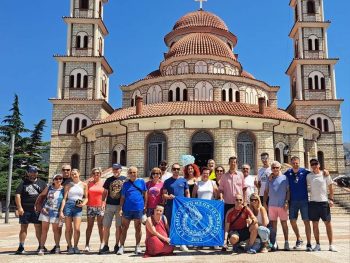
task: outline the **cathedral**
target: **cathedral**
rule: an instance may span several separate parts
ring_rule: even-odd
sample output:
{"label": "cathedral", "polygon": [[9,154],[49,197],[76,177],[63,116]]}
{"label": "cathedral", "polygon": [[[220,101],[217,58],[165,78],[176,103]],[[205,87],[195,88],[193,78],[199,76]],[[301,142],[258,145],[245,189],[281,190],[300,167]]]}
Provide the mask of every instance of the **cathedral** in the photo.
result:
{"label": "cathedral", "polygon": [[226,167],[229,156],[237,156],[239,164],[248,163],[252,168],[252,173],[256,173],[260,162],[260,153],[269,152],[270,158],[287,164],[292,156],[298,156],[302,166],[308,167],[309,160],[316,157],[332,174],[344,174],[344,159],[340,105],[343,100],[337,98],[334,66],[339,59],[328,57],[327,32],[330,22],[325,20],[323,0],[290,0],[290,7],[295,16],[289,35],[294,47],[294,55],[286,72],[290,79],[290,105],[285,109],[278,109],[278,86],[272,86],[262,80],[257,79],[244,69],[234,51],[238,38],[218,15],[201,9],[187,13],[176,21],[164,40],[168,49],[158,67],[144,78],[122,87],[122,108],[114,109],[109,103],[109,78],[113,71],[104,54],[104,44],[108,31],[104,22],[103,12],[108,0],[70,0],[70,15],[63,18],[67,26],[67,54],[54,56],[58,63],[57,97],[49,99],[53,105],[50,162],[50,174],[58,173],[63,164],[70,163],[75,168],[79,168],[82,176],[88,176],[93,167],[109,168],[115,162],[128,166],[138,166],[140,176],[148,176],[151,169],[164,159],[170,163],[179,162],[183,154],[190,154],[194,156],[198,165],[205,166],[208,159],[214,159],[217,164]]}

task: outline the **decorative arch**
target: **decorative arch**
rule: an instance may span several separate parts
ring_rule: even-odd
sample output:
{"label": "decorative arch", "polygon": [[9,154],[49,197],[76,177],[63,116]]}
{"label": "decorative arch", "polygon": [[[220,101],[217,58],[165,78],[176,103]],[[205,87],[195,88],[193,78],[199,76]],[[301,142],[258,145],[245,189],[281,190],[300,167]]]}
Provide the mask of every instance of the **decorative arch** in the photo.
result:
{"label": "decorative arch", "polygon": [[309,89],[318,90],[325,90],[325,76],[320,72],[318,71],[314,71],[309,74],[308,79]]}
{"label": "decorative arch", "polygon": [[173,75],[173,70],[172,66],[168,66],[165,71],[165,75]]}
{"label": "decorative arch", "polygon": [[92,124],[92,122],[90,118],[83,114],[77,113],[73,113],[75,114],[71,114],[65,117],[61,123],[59,129],[59,134],[73,134],[79,130],[88,126]]}
{"label": "decorative arch", "polygon": [[187,100],[187,86],[182,82],[174,82],[170,87],[168,93],[168,101],[183,101]]}
{"label": "decorative arch", "polygon": [[311,51],[318,51],[319,49],[319,38],[315,35],[311,35],[308,39],[308,50]]}
{"label": "decorative arch", "polygon": [[195,158],[195,163],[200,167],[206,166],[209,159],[213,159],[214,150],[214,140],[212,135],[206,131],[198,131],[193,134],[193,135],[191,139],[192,150],[192,154]]}
{"label": "decorative arch", "polygon": [[217,74],[225,74],[225,67],[222,63],[218,62],[213,65],[212,73]]}
{"label": "decorative arch", "polygon": [[256,162],[255,151],[256,153],[255,146],[255,137],[251,132],[247,131],[242,131],[244,132],[239,133],[237,137],[237,148],[238,168],[241,169],[242,165],[246,163],[250,165],[251,169],[251,173],[255,173],[256,171],[255,166]]}
{"label": "decorative arch", "polygon": [[135,90],[133,93],[131,100],[131,107],[135,106],[136,104],[136,98],[137,96],[141,97],[141,92],[139,90]]}
{"label": "decorative arch", "polygon": [[227,82],[229,83],[225,83],[222,88],[222,94],[226,94],[225,98],[223,97],[222,96],[222,101],[238,102],[237,101],[236,92],[239,91],[238,87],[233,83],[231,82]]}
{"label": "decorative arch", "polygon": [[189,72],[189,67],[187,62],[182,62],[178,65],[177,70],[177,74],[188,74]]}
{"label": "decorative arch", "polygon": [[114,163],[118,163],[124,166],[126,166],[126,148],[124,144],[118,144],[114,146],[112,152],[112,156],[111,161],[112,159],[112,164]]}
{"label": "decorative arch", "polygon": [[279,161],[281,163],[288,163],[289,153],[289,146],[287,145],[283,142],[278,142],[275,147],[275,160]]}
{"label": "decorative arch", "polygon": [[197,101],[213,101],[213,87],[210,82],[202,81],[196,84],[194,88],[194,100]]}
{"label": "decorative arch", "polygon": [[79,49],[84,49],[88,48],[88,33],[84,32],[85,31],[81,31],[76,34],[76,48]]}
{"label": "decorative arch", "polygon": [[88,74],[86,70],[81,68],[79,68],[71,71],[69,79],[69,84],[70,88],[87,88],[88,84]]}
{"label": "decorative arch", "polygon": [[159,85],[155,85],[150,87],[147,92],[147,104],[157,103],[162,102],[162,91],[160,86]]}
{"label": "decorative arch", "polygon": [[323,132],[333,132],[335,131],[335,127],[333,121],[327,116],[323,114],[314,114],[310,116],[309,117],[306,122],[311,125],[318,128],[319,129]]}
{"label": "decorative arch", "polygon": [[258,94],[255,88],[247,87],[245,90],[245,103],[250,104],[258,104]]}
{"label": "decorative arch", "polygon": [[147,148],[147,154],[146,154],[148,162],[147,165],[147,171],[151,171],[150,170],[155,167],[158,167],[161,161],[166,159],[167,139],[164,133],[158,132],[154,132],[149,135],[146,141],[147,145],[146,150]]}
{"label": "decorative arch", "polygon": [[205,74],[208,73],[208,67],[206,62],[202,61],[199,61],[195,63],[195,73],[201,73]]}

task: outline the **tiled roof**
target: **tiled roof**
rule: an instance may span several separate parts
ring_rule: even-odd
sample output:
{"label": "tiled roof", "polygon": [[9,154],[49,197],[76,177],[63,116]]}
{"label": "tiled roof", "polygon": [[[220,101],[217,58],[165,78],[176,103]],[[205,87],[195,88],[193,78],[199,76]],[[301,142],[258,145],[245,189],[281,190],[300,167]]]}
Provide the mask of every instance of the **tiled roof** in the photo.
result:
{"label": "tiled roof", "polygon": [[193,101],[185,101],[183,102],[170,102],[158,103],[146,105],[144,103],[142,110],[142,114],[136,116],[136,107],[129,107],[115,110],[110,116],[94,124],[98,124],[131,119],[180,115],[222,115],[246,117],[259,118],[264,118],[277,119],[295,122],[299,122],[293,116],[282,110],[270,107],[266,107],[263,115],[259,113],[259,106],[255,105],[233,102]]}
{"label": "tiled roof", "polygon": [[252,74],[248,72],[243,70],[241,74],[241,76],[248,78],[255,79],[255,78]]}
{"label": "tiled roof", "polygon": [[209,12],[201,10],[193,12],[187,14],[179,19],[174,26],[173,29],[174,30],[185,28],[198,26],[211,27],[217,28],[228,31],[228,29],[225,23],[222,19],[215,15]]}
{"label": "tiled roof", "polygon": [[161,76],[161,72],[159,70],[155,70],[150,73],[144,78],[145,80],[148,79],[156,78]]}
{"label": "tiled roof", "polygon": [[235,56],[229,46],[219,38],[214,35],[207,33],[192,33],[185,36],[175,43],[171,48],[169,52],[165,55],[166,59],[174,57],[180,57],[190,55],[211,55],[228,58],[233,59],[231,60],[236,60]]}

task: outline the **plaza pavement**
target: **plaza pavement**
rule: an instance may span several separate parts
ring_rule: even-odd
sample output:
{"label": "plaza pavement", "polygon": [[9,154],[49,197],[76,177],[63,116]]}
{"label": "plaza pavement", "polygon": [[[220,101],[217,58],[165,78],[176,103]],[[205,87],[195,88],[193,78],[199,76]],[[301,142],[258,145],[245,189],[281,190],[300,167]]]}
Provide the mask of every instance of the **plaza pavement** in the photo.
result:
{"label": "plaza pavement", "polygon": [[[134,230],[131,223],[126,243],[126,252],[123,256],[118,256],[114,254],[104,255],[98,255],[97,250],[99,246],[99,240],[96,225],[93,231],[91,243],[92,253],[77,255],[66,255],[65,252],[60,255],[53,255],[37,256],[35,252],[37,246],[37,242],[35,238],[33,225],[29,227],[28,236],[25,245],[25,249],[29,252],[25,255],[13,255],[18,245],[18,232],[19,230],[18,219],[12,217],[9,224],[0,223],[0,263],[11,262],[19,263],[22,262],[46,262],[50,263],[71,262],[132,262],[198,262],[202,263],[207,262],[278,262],[298,262],[309,263],[332,262],[336,263],[345,262],[350,262],[350,215],[334,215],[332,219],[333,224],[335,244],[339,252],[329,252],[327,239],[324,224],[320,221],[321,244],[322,252],[306,252],[302,250],[285,252],[283,251],[252,255],[246,254],[233,255],[229,252],[212,251],[208,249],[198,250],[192,250],[188,253],[182,252],[175,250],[176,255],[167,257],[143,258],[142,255],[137,256],[133,254],[134,246]],[[80,245],[80,250],[84,249],[86,223],[82,223]],[[279,225],[278,235],[277,239],[280,247],[283,247],[283,234]],[[290,247],[292,248],[295,242],[295,237],[289,224]],[[50,249],[53,247],[53,236],[50,231],[46,247]],[[305,241],[304,229],[301,221],[299,219],[299,225],[302,235]],[[65,249],[66,245],[63,234],[61,242],[61,248]],[[110,249],[112,249],[114,245],[112,232],[111,236]],[[145,236],[145,232],[143,227],[143,241]]]}

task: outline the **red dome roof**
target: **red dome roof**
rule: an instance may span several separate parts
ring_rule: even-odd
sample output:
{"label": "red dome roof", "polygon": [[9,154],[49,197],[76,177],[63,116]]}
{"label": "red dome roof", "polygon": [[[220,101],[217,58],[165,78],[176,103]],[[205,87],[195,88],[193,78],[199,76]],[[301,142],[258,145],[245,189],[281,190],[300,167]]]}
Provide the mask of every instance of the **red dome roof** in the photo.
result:
{"label": "red dome roof", "polygon": [[170,50],[166,55],[166,59],[174,57],[179,57],[191,55],[210,55],[228,58],[237,61],[232,51],[226,43],[225,43],[219,38],[214,35],[206,33],[192,33],[187,35],[182,38],[172,46]]}
{"label": "red dome roof", "polygon": [[243,70],[241,74],[241,76],[248,78],[255,79],[255,78],[252,74],[248,72]]}
{"label": "red dome roof", "polygon": [[191,27],[212,27],[217,28],[228,31],[228,29],[226,25],[222,19],[215,15],[209,12],[201,10],[193,12],[187,14],[179,19],[174,26],[173,29],[174,30]]}

